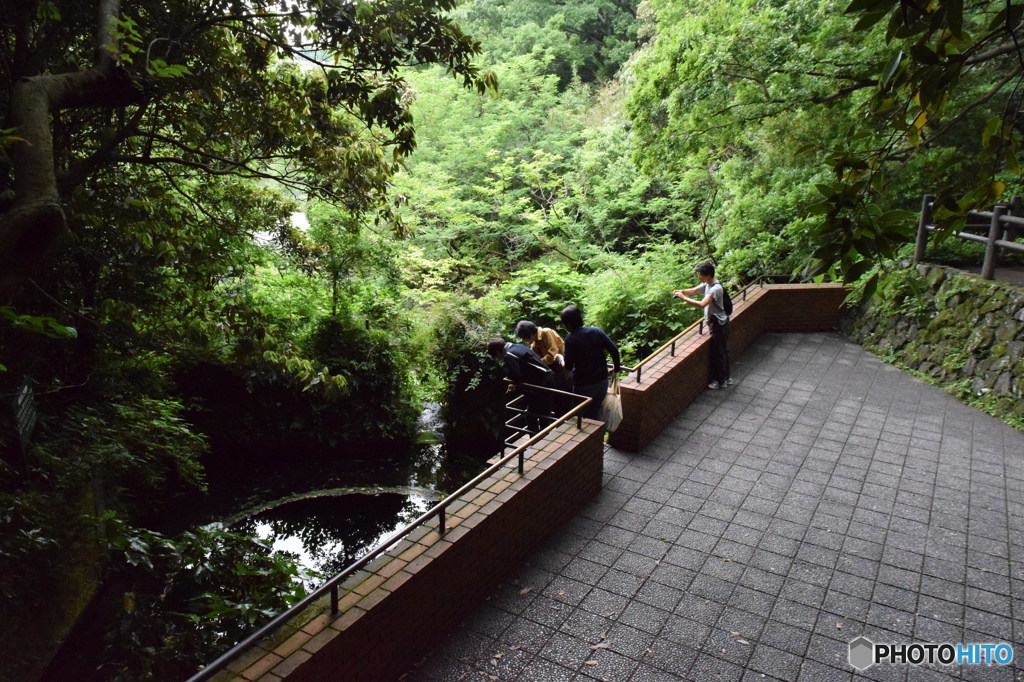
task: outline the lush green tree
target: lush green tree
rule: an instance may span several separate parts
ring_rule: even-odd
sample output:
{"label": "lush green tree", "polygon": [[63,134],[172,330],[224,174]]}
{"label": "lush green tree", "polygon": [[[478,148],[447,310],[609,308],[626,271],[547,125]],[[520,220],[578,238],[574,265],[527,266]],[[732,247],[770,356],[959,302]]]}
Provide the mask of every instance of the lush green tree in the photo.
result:
{"label": "lush green tree", "polygon": [[[876,262],[894,256],[907,235],[905,214],[886,210],[886,180],[895,173],[890,167],[921,155],[936,163],[944,149],[960,153],[963,170],[926,189],[936,195],[935,216],[948,234],[964,224],[968,210],[988,208],[1011,187],[1017,192],[1021,188],[1019,159],[1021,91],[1024,75],[1022,38],[1024,9],[1011,3],[983,2],[972,5],[949,1],[922,6],[886,0],[853,0],[846,12],[857,19],[857,36],[873,27],[877,34],[884,18],[886,49],[863,63],[870,73],[876,74],[872,96],[863,108],[872,124],[886,127],[887,133],[862,144],[841,149],[831,158],[835,181],[823,189],[825,218],[818,233],[823,244],[815,252],[818,270],[839,262],[847,280],[855,279]],[[868,279],[867,290],[874,290],[877,274]]]}
{"label": "lush green tree", "polygon": [[560,91],[557,77],[542,73],[548,58],[536,55],[520,55],[494,68],[502,86],[499,95],[481,97],[454,92],[442,83],[443,76],[437,69],[413,74],[409,77],[419,97],[412,107],[423,148],[408,159],[407,170],[396,178],[396,192],[410,200],[401,213],[416,243],[423,246],[429,256],[452,258],[478,275],[468,283],[475,286],[503,278],[514,265],[536,258],[551,248],[550,219],[560,210],[552,205],[565,194],[564,178],[585,122],[582,117],[590,100],[587,86],[579,85]]}
{"label": "lush green tree", "polygon": [[6,114],[6,150],[0,172],[2,194],[0,236],[5,291],[12,292],[55,244],[66,227],[77,228],[88,214],[96,180],[130,168],[174,188],[201,211],[206,208],[205,183],[188,183],[197,178],[269,178],[300,191],[357,207],[380,207],[397,157],[414,148],[413,129],[400,67],[406,64],[439,62],[467,85],[494,83],[468,61],[480,48],[444,14],[454,6],[447,0],[396,0],[386,3],[348,3],[314,0],[283,6],[271,1],[148,2],[121,9],[118,0],[100,0],[98,7],[69,0],[19,0],[9,9],[0,27],[0,48],[5,66],[5,84],[0,93]]}
{"label": "lush green tree", "polygon": [[[1017,11],[994,2],[965,8],[956,3],[934,4],[922,9],[904,3],[863,1],[849,5],[831,0],[741,4],[718,2],[689,6],[653,0],[645,34],[652,37],[630,64],[636,79],[626,108],[638,139],[637,158],[645,170],[679,176],[704,165],[725,168],[736,159],[749,159],[748,172],[770,168],[778,176],[757,183],[723,184],[723,234],[745,234],[733,205],[755,209],[747,218],[777,250],[785,239],[792,252],[778,252],[792,266],[799,251],[816,257],[807,272],[823,272],[838,264],[848,282],[857,279],[876,259],[893,256],[909,237],[915,221],[903,208],[916,208],[921,194],[936,191],[949,214],[990,203],[1006,185],[992,177],[1001,168],[1016,171],[1013,118],[1019,108],[1015,100]],[[766,200],[777,212],[770,222],[760,221],[755,205]],[[963,202],[951,201],[973,187]],[[804,202],[793,201],[798,191],[807,196]],[[782,204],[773,196],[790,196]],[[888,27],[877,24],[888,17]]]}
{"label": "lush green tree", "polygon": [[[174,491],[203,482],[196,469],[205,448],[196,423],[210,403],[189,392],[186,379],[204,370],[225,378],[221,403],[233,407],[280,399],[292,406],[303,396],[319,410],[328,396],[345,396],[346,380],[335,371],[351,371],[353,382],[376,372],[398,398],[384,406],[400,412],[383,430],[410,421],[404,361],[383,330],[366,330],[362,323],[392,316],[388,296],[376,296],[375,284],[390,280],[366,253],[343,253],[350,227],[341,221],[312,236],[292,223],[292,214],[307,197],[332,202],[345,216],[387,232],[398,227],[388,196],[391,177],[415,144],[408,88],[400,69],[414,64],[440,64],[459,85],[483,90],[495,80],[470,63],[480,47],[450,19],[451,1],[396,0],[385,2],[190,0],[122,4],[115,0],[14,0],[0,18],[0,270],[0,393],[7,399],[24,385],[34,394],[40,418],[34,430],[20,439],[9,409],[0,414],[0,491],[15,513],[2,516],[5,538],[22,538],[0,551],[4,574],[15,580],[34,570],[57,581],[68,566],[94,561],[98,538],[90,531],[73,544],[66,529],[91,528],[88,511],[63,521],[43,509],[78,509],[95,483],[108,491],[102,505],[122,512],[134,524],[147,514],[133,500],[145,495],[154,514],[167,505]],[[359,324],[351,336],[367,357],[380,345],[382,366],[345,368],[313,339],[333,302],[343,325]],[[45,649],[53,632],[19,632]],[[338,296],[309,284],[336,281]],[[342,305],[343,294],[360,299],[357,310]],[[43,556],[56,545],[59,561]],[[39,610],[62,608],[42,601]],[[45,661],[48,650],[29,653]]]}
{"label": "lush green tree", "polygon": [[520,55],[543,52],[551,56],[544,72],[556,75],[564,86],[577,76],[587,83],[611,78],[633,50],[637,25],[635,0],[585,0],[576,2],[531,0],[476,0],[463,4],[456,12],[456,16],[469,32],[485,41],[486,57],[494,63],[501,63]]}

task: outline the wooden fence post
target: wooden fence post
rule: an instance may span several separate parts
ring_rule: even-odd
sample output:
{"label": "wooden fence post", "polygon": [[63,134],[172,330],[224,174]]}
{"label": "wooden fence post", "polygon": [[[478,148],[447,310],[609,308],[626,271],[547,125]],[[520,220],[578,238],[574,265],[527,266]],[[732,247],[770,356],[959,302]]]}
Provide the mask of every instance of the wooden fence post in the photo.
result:
{"label": "wooden fence post", "polygon": [[[1011,200],[1008,211],[1009,215],[1017,217],[1024,217],[1024,203],[1022,203],[1022,198],[1018,195],[1014,195]],[[1015,241],[1018,230],[1017,226],[1011,223],[1007,223],[1004,232],[1003,240],[1008,241]]]}
{"label": "wooden fence post", "polygon": [[1002,218],[1007,209],[1006,205],[1000,204],[993,208],[988,238],[986,243],[985,254],[981,274],[984,279],[990,280],[994,279],[997,259],[997,247],[995,242],[1000,238]]}
{"label": "wooden fence post", "polygon": [[922,202],[916,243],[913,261],[915,265],[923,261],[925,257],[928,237],[928,228],[932,221],[932,204],[934,200],[934,195],[924,195]]}

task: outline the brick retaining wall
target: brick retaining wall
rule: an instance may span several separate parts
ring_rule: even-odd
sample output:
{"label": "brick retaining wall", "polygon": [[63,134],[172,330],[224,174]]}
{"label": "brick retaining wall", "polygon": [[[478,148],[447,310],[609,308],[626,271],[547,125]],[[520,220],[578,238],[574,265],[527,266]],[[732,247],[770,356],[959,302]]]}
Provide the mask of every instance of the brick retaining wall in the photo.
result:
{"label": "brick retaining wall", "polygon": [[[705,328],[703,335],[694,333],[677,342],[674,356],[667,349],[643,367],[639,384],[632,375],[620,384],[624,420],[608,440],[615,448],[636,452],[642,450],[704,390],[709,382],[709,361],[710,335]],[[749,287],[746,297],[734,295],[734,311],[731,319],[730,354],[734,360],[764,333],[781,332],[817,332],[837,329],[847,291],[841,284],[782,284]]]}
{"label": "brick retaining wall", "polygon": [[600,490],[603,468],[603,423],[585,420],[581,431],[573,422],[561,426],[528,452],[522,477],[514,466],[496,473],[449,507],[448,532],[440,537],[435,525],[418,528],[385,554],[342,583],[339,616],[332,618],[328,603],[314,605],[271,638],[235,659],[216,680],[304,681],[309,680],[393,680],[407,670],[474,607],[505,574],[519,566],[557,526],[574,515],[586,500]]}

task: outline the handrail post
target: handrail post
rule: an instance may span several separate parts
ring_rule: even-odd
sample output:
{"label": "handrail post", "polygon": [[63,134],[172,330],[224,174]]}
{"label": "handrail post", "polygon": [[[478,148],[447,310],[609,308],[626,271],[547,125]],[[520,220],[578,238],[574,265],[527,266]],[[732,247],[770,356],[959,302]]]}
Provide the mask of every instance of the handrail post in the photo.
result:
{"label": "handrail post", "polygon": [[996,242],[999,238],[1002,220],[1007,208],[1005,204],[999,204],[994,207],[992,215],[988,237],[986,244],[984,260],[981,273],[983,279],[990,280],[994,279],[997,259],[997,249]]}
{"label": "handrail post", "polygon": [[438,531],[440,536],[444,536],[446,532],[445,505],[440,505],[438,511]]}
{"label": "handrail post", "polygon": [[518,456],[518,471],[519,475],[524,475],[524,457],[525,449],[520,449]]}
{"label": "handrail post", "polygon": [[674,337],[671,343],[671,349],[670,354],[673,358],[675,356],[675,352],[676,346],[675,339]]}
{"label": "handrail post", "polygon": [[916,265],[924,260],[926,253],[928,234],[928,227],[932,224],[934,195],[923,195],[913,262]]}
{"label": "handrail post", "polygon": [[638,365],[636,369],[636,379],[638,384],[642,382],[642,365]]}
{"label": "handrail post", "polygon": [[338,587],[336,583],[331,586],[330,598],[331,606],[331,610],[332,616],[337,616],[339,609],[339,598]]}

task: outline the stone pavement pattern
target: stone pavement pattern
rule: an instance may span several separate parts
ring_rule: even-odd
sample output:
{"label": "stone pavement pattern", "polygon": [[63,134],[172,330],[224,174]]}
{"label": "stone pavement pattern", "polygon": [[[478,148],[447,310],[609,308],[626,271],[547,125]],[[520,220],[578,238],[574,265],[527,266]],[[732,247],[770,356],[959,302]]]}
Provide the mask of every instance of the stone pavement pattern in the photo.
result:
{"label": "stone pavement pattern", "polygon": [[[606,450],[604,490],[507,580],[405,679],[418,682],[456,680],[606,680],[640,682],[667,680],[1024,680],[1024,434],[895,368],[839,336],[830,334],[766,335],[735,364],[735,387],[706,392],[641,454]],[[847,663],[848,643],[862,633],[874,642],[1016,642],[1011,666],[872,666],[859,675]]]}

